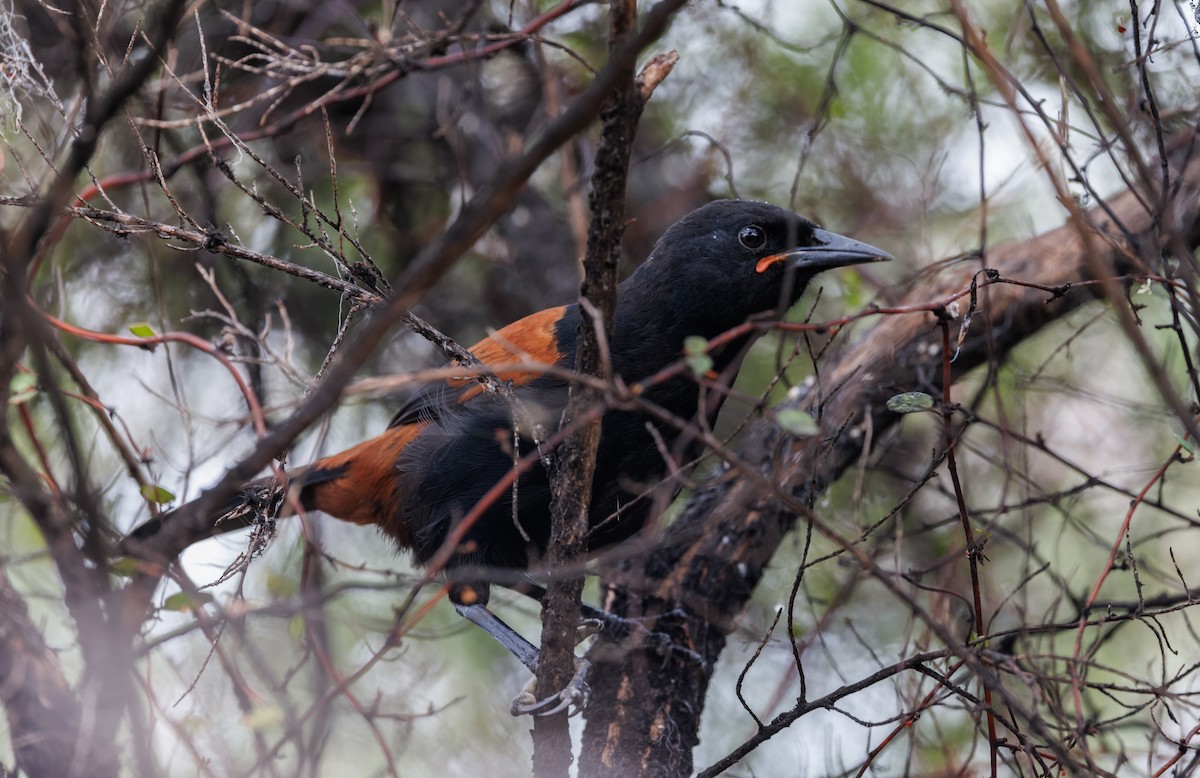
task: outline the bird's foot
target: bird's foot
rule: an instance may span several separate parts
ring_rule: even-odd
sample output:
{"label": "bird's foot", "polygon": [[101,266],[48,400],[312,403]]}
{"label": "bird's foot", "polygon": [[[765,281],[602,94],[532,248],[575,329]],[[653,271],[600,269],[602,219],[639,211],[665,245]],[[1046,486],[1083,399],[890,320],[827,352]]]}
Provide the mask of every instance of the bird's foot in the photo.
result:
{"label": "bird's foot", "polygon": [[548,716],[567,711],[569,716],[573,716],[581,712],[589,703],[591,691],[586,679],[591,666],[587,660],[576,658],[576,673],[565,687],[552,695],[540,700],[537,697],[537,685],[536,676],[529,681],[513,702],[509,712],[514,716],[528,715],[541,716]]}
{"label": "bird's foot", "polygon": [[604,632],[606,626],[603,619],[586,617],[581,619],[577,626],[577,635],[576,646],[580,645],[589,638],[593,636]]}
{"label": "bird's foot", "polygon": [[621,642],[635,637],[645,649],[665,659],[672,656],[681,656],[700,665],[706,664],[704,658],[697,652],[674,642],[669,635],[652,629],[645,623],[669,618],[686,619],[687,613],[680,608],[660,614],[631,618],[619,616],[601,611],[583,620],[580,629],[582,635],[585,627],[594,630],[590,634],[601,634],[613,642]]}
{"label": "bird's foot", "polygon": [[648,631],[643,638],[643,646],[661,658],[665,661],[674,657],[682,657],[693,662],[698,665],[704,665],[705,661],[702,655],[673,641],[671,637],[665,633]]}

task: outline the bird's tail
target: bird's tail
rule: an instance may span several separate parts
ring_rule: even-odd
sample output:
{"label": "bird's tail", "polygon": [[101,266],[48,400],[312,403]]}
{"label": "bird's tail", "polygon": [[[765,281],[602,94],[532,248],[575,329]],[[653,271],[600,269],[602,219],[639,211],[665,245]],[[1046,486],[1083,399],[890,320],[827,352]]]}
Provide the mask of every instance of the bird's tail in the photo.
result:
{"label": "bird's tail", "polygon": [[421,425],[396,426],[377,437],[288,473],[285,483],[272,475],[247,483],[225,502],[207,515],[184,521],[178,508],[151,519],[134,529],[121,544],[132,554],[152,547],[156,556],[173,557],[192,544],[222,534],[253,526],[264,520],[295,515],[297,503],[304,511],[317,510],[348,522],[377,525],[405,546],[407,538],[398,514],[397,462],[404,447],[419,433]]}
{"label": "bird's tail", "polygon": [[304,471],[288,475],[286,485],[272,475],[246,483],[233,495],[206,515],[194,516],[185,513],[182,508],[166,512],[145,522],[134,529],[121,543],[123,550],[136,556],[171,558],[195,543],[226,533],[254,526],[264,521],[295,514],[294,507],[289,507],[288,492],[298,487],[303,495]]}

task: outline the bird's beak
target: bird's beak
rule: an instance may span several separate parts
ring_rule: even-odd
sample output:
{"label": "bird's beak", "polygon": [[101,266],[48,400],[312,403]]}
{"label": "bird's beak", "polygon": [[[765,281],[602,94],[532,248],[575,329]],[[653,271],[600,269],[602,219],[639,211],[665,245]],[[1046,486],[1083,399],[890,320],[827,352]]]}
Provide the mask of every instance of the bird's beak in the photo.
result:
{"label": "bird's beak", "polygon": [[800,247],[763,258],[756,265],[757,272],[762,273],[775,264],[787,261],[799,270],[812,272],[845,266],[872,262],[893,260],[892,255],[873,246],[821,229],[814,229],[813,234],[813,245]]}

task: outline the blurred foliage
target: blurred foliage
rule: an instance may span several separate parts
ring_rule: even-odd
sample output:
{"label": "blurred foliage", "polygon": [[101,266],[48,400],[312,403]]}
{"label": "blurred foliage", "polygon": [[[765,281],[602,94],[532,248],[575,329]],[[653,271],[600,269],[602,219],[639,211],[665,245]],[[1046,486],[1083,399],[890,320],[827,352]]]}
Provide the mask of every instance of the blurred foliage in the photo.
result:
{"label": "blurred foliage", "polygon": [[[902,4],[923,26],[863,3],[723,1],[689,5],[654,51],[678,48],[683,60],[654,97],[641,126],[631,168],[627,266],[641,262],[665,227],[705,200],[737,194],[783,203],[895,253],[898,262],[824,278],[789,315],[789,320],[828,321],[897,296],[892,285],[940,257],[978,249],[984,208],[989,246],[1056,225],[1065,214],[996,91],[975,62],[966,79],[962,51],[939,27],[958,33],[957,20],[938,2]],[[313,115],[282,132],[217,154],[240,184],[296,222],[321,231],[314,210],[342,221],[345,236],[331,238],[349,262],[369,261],[394,280],[501,163],[546,125],[546,84],[567,104],[606,57],[606,15],[587,5],[540,32],[547,44],[519,49],[539,102],[507,112],[488,103],[479,61],[444,69],[414,69],[367,100],[339,102]],[[324,587],[349,586],[314,613],[299,605],[306,560],[299,529],[288,525],[251,567],[200,597],[168,585],[147,641],[189,625],[188,609],[238,617],[220,645],[246,654],[247,683],[262,698],[244,714],[199,629],[168,641],[144,659],[154,685],[155,739],[163,764],[191,763],[179,740],[184,731],[220,775],[253,766],[252,731],[275,737],[329,687],[312,652],[317,631],[335,668],[362,668],[380,648],[418,574],[370,531],[319,520]],[[346,298],[299,278],[148,235],[117,236],[77,218],[47,250],[32,291],[47,312],[99,332],[122,334],[139,321],[159,332],[184,330],[219,343],[254,374],[260,397],[278,419],[303,392],[352,309]],[[962,382],[954,395],[981,418],[1072,453],[1082,469],[1135,490],[1176,444],[1172,424],[1115,325],[1092,305],[1025,344],[1007,363]],[[754,730],[733,693],[737,674],[762,641],[767,646],[746,685],[759,717],[770,717],[798,694],[786,627],[764,637],[805,564],[792,636],[816,641],[807,668],[813,695],[926,644],[929,636],[850,563],[812,564],[837,548],[800,528],[770,568],[714,682],[697,764],[717,758]],[[996,628],[1074,618],[1061,576],[1077,589],[1092,579],[1129,498],[1079,487],[1082,476],[1054,458],[987,425],[974,425],[963,438],[963,478],[987,543],[986,601],[1010,606],[997,615]],[[404,713],[377,723],[407,774],[527,775],[529,741],[503,711],[525,678],[509,657],[439,604],[350,687],[361,703]],[[250,100],[269,80],[231,66],[251,49],[222,11],[243,14],[295,52],[315,49],[330,63],[367,48],[396,7],[407,24],[435,30],[463,4],[354,2],[203,3],[181,30],[162,95],[139,95],[128,114],[168,123],[115,122],[77,188],[147,167],[146,148],[162,162],[224,136],[212,123],[171,123],[194,115],[205,76],[219,85],[219,106]],[[63,336],[154,477],[152,501],[191,498],[254,440],[232,380],[207,357],[172,345],[147,354]],[[546,163],[518,204],[422,301],[417,312],[466,345],[525,313],[574,298],[578,247],[564,214],[586,183],[595,130]],[[942,429],[933,414],[912,414],[877,447],[883,453],[827,490],[815,508],[852,536],[899,510],[866,544],[939,601],[965,633],[970,583],[948,558],[961,553],[961,527],[944,473],[902,507],[900,501],[928,467]],[[1113,128],[1069,89],[1088,80],[1045,10],[991,0],[967,4],[993,51],[1067,131],[1066,149],[1087,163],[1088,182],[1103,194],[1118,186],[1124,162],[1104,153]],[[57,100],[10,81],[0,93],[0,195],[18,197],[42,185],[77,119],[78,76],[63,20],[32,0],[19,0],[10,19],[49,79]],[[92,204],[183,227],[176,205],[203,229],[258,252],[337,276],[352,272],[264,210],[203,155],[168,178],[173,204],[153,182],[110,187]],[[30,600],[70,668],[79,665],[58,585],[32,524],[0,488],[0,563]],[[1127,116],[1146,118],[1133,61],[1132,21],[1108,3],[1067,5],[1073,30]],[[864,730],[832,710],[767,744],[743,764],[743,770],[770,775],[802,752],[807,775],[835,774],[863,756]],[[862,330],[851,324],[834,336],[771,334],[757,343],[735,389],[772,404],[816,374],[811,354],[839,347]],[[880,774],[927,774],[987,758],[968,711],[946,706],[920,720],[911,752],[884,756]],[[1197,66],[1189,31],[1164,3],[1152,70],[1166,128],[1194,120]],[[387,758],[351,703],[339,698],[323,727],[304,730],[325,752],[310,774],[377,773]],[[148,517],[149,509],[85,410],[73,409],[92,471],[119,532]],[[1175,587],[1164,553],[1174,549],[1181,570],[1197,569],[1193,525],[1150,507],[1133,540],[1146,582]],[[381,427],[407,387],[372,405],[354,399],[298,446],[293,462],[357,441]],[[1128,630],[1101,648],[1098,661],[1164,676],[1196,656],[1194,644],[1143,657],[1145,637]],[[327,75],[228,119],[231,133],[253,133],[341,83]],[[423,339],[399,332],[363,374],[398,374],[443,362]],[[852,702],[854,715],[876,722],[910,709],[929,689],[906,680]],[[466,32],[498,35],[556,4],[493,2],[467,21]],[[245,545],[228,537],[189,551],[184,568],[201,586],[216,581]],[[108,11],[98,39],[114,62],[143,21],[144,5],[119,2]],[[1155,353],[1182,393],[1189,389],[1178,339],[1163,331]],[[1156,498],[1169,507],[1194,506],[1197,488],[1178,477]],[[57,423],[44,397],[21,395],[35,431]],[[537,630],[534,607],[515,599],[500,606],[526,634]],[[1096,718],[1121,716],[1123,702],[1089,690],[1086,709]],[[717,432],[732,435],[755,410],[731,401]],[[1105,586],[1108,597],[1137,597],[1134,579],[1124,569]],[[1142,315],[1147,331],[1170,320],[1160,291]],[[1047,129],[1035,126],[1038,141],[1057,166],[1062,154]],[[0,228],[14,229],[25,209],[0,206]],[[1038,645],[1069,657],[1073,632]],[[1184,615],[1156,627],[1190,635]],[[1133,124],[1147,151],[1155,144],[1145,121]],[[232,316],[275,353],[234,332]],[[1154,750],[1134,737],[1110,747]],[[306,760],[288,749],[280,771]],[[567,155],[584,180],[566,180]],[[65,468],[62,450],[51,451],[52,467]]]}

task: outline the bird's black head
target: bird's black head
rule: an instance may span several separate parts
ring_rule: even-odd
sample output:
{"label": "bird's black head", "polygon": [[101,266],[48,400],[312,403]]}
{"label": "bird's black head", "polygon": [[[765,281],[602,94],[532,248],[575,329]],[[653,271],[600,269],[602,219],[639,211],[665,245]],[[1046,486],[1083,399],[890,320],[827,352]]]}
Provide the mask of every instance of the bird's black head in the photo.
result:
{"label": "bird's black head", "polygon": [[761,312],[791,305],[799,298],[810,279],[819,271],[842,266],[891,259],[885,251],[821,229],[792,211],[762,202],[725,199],[702,206],[676,222],[663,234],[647,262],[622,286],[621,295],[642,298],[638,303],[664,305],[675,329],[710,338]]}

